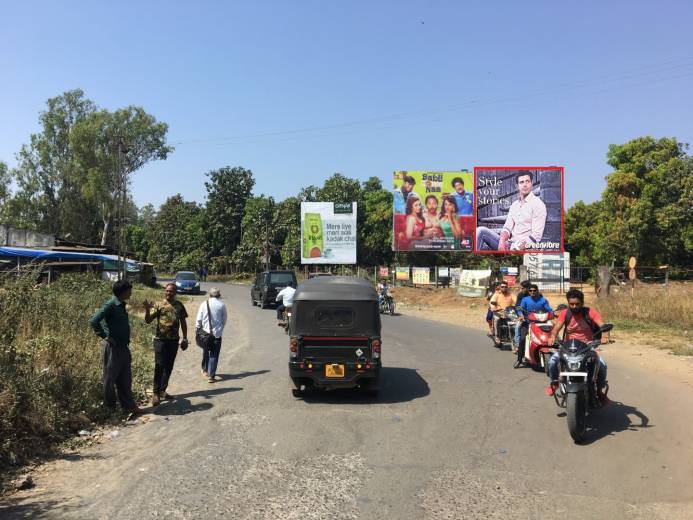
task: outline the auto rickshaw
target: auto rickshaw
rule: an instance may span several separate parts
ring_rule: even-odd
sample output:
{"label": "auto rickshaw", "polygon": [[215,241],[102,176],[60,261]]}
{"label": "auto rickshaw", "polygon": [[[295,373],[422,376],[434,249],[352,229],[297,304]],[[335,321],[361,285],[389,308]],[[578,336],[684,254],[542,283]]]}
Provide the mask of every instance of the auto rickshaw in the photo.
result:
{"label": "auto rickshaw", "polygon": [[292,393],[296,398],[311,389],[359,388],[374,394],[380,389],[378,385],[381,366],[381,327],[377,293],[370,282],[360,278],[341,276],[313,278],[300,283],[294,295],[290,329],[290,341],[289,372],[292,382]]}

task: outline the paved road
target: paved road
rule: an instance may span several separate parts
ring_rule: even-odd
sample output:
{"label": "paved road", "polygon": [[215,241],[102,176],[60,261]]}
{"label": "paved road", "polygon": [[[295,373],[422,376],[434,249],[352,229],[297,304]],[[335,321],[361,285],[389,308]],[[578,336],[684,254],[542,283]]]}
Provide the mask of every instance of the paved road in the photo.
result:
{"label": "paved road", "polygon": [[273,311],[250,306],[247,286],[222,285],[222,292],[233,316],[224,337],[219,371],[225,380],[211,386],[199,374],[199,352],[193,347],[179,358],[170,391],[178,395],[177,401],[157,407],[148,423],[122,429],[118,438],[79,456],[59,461],[37,476],[39,489],[0,513],[0,517],[149,519],[154,518],[365,518],[692,518],[693,485],[692,413],[689,390],[648,374],[640,367],[610,365],[613,406],[593,414],[588,443],[574,446],[554,401],[544,395],[545,378],[527,369],[512,370],[512,355],[493,349],[481,332],[403,316],[383,317],[384,390],[376,401],[354,392],[332,392],[297,401],[290,394],[286,364],[288,352],[287,338],[275,324]]}

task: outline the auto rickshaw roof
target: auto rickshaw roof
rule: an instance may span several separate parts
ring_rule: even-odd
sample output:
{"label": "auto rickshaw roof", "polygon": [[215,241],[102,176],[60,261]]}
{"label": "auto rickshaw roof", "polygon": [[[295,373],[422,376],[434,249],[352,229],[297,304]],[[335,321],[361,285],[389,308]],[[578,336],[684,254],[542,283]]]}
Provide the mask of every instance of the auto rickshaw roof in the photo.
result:
{"label": "auto rickshaw roof", "polygon": [[373,285],[367,280],[362,278],[345,276],[331,276],[327,277],[318,277],[307,280],[299,284],[294,296],[294,301],[377,301],[378,297]]}

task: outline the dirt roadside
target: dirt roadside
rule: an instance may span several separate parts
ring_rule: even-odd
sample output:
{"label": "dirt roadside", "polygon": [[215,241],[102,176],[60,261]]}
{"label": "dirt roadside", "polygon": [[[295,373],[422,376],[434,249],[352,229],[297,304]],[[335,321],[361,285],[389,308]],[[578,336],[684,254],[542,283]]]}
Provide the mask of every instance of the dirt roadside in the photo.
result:
{"label": "dirt roadside", "polygon": [[[487,302],[485,298],[468,298],[457,295],[454,289],[395,287],[392,292],[397,304],[397,312],[430,320],[487,331],[488,327],[485,320]],[[615,343],[605,348],[610,359],[621,360],[643,367],[647,366],[649,370],[682,383],[693,389],[693,356],[674,355],[663,347],[667,339],[660,334],[632,331],[620,331],[616,327],[611,336]],[[551,303],[563,301],[564,295],[556,293],[545,295]],[[586,302],[589,306],[594,298],[594,294],[586,294]]]}

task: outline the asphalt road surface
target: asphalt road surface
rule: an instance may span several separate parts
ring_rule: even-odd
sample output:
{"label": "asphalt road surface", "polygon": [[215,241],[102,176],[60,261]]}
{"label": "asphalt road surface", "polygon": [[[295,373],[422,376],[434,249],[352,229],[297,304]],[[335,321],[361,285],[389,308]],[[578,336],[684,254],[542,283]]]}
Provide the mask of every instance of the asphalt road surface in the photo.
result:
{"label": "asphalt road surface", "polygon": [[[398,519],[421,518],[693,518],[693,462],[691,393],[641,367],[609,364],[612,406],[590,414],[587,443],[575,446],[569,435],[565,419],[550,397],[544,395],[545,377],[529,369],[512,369],[513,355],[494,349],[482,332],[404,316],[383,316],[383,388],[377,400],[352,391],[322,393],[302,399],[292,397],[287,372],[288,342],[283,330],[276,326],[274,310],[251,307],[248,286],[220,285],[231,315],[224,335],[219,372],[224,380],[212,385],[200,376],[200,351],[194,346],[179,356],[169,390],[177,399],[151,410],[146,423],[120,429],[117,438],[54,463],[36,476],[37,489],[20,495],[0,509],[2,518],[83,518],[144,519],[157,518]],[[194,317],[200,297],[187,309]]]}

